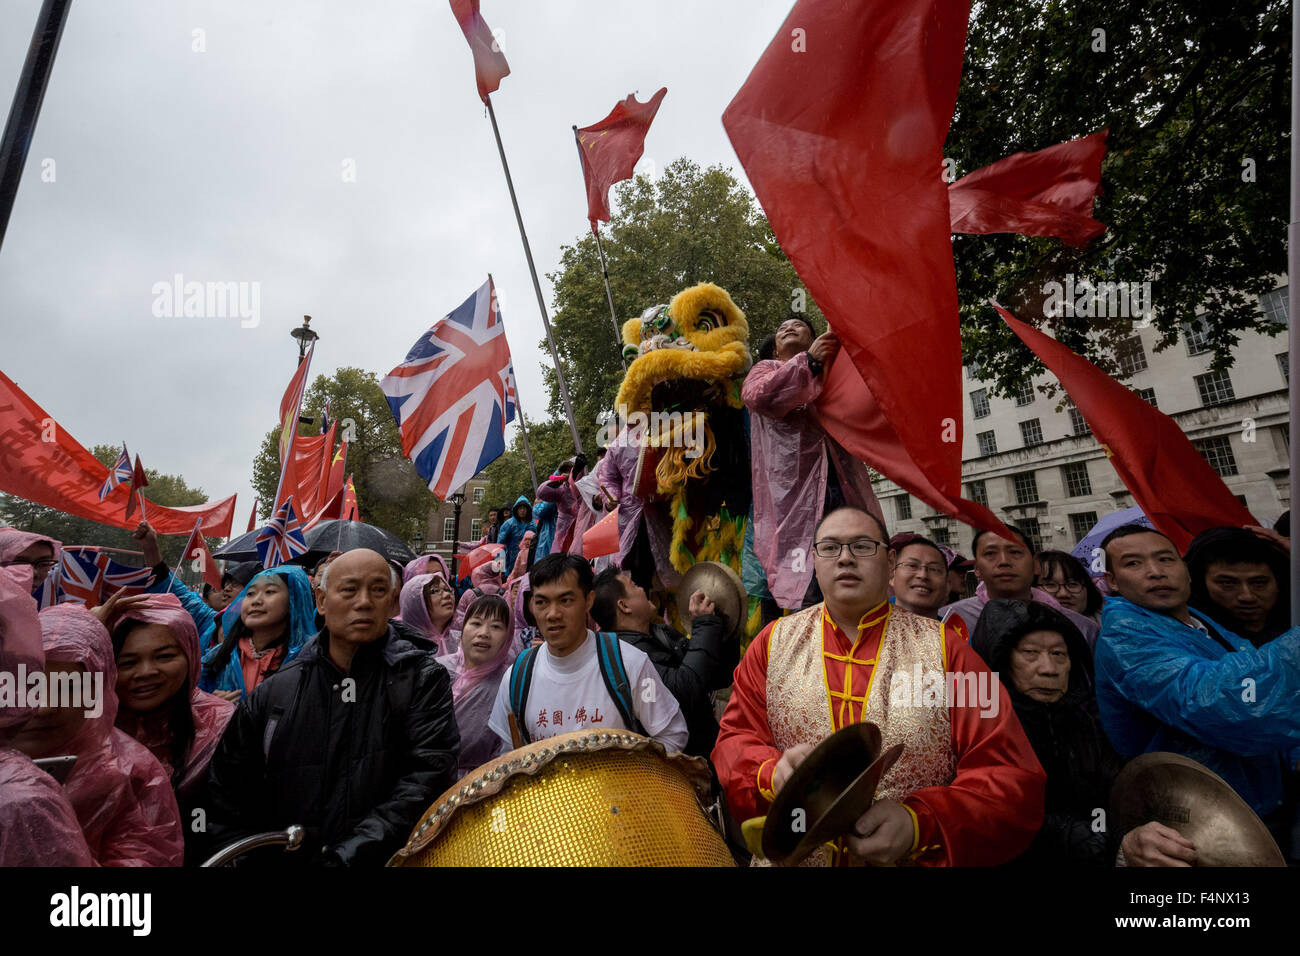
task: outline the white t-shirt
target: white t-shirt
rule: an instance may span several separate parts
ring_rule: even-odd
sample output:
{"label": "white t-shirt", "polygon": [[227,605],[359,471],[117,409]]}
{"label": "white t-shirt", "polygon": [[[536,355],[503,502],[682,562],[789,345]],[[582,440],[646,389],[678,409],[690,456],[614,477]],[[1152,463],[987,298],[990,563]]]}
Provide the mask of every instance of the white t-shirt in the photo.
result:
{"label": "white t-shirt", "polygon": [[[533,741],[577,730],[606,730],[627,729],[600,672],[594,633],[589,630],[585,642],[564,658],[554,657],[544,643],[539,649],[526,702],[527,714],[517,718]],[[675,698],[662,682],[653,664],[644,652],[624,641],[620,645],[636,715],[648,736],[664,745],[670,751],[680,751],[688,741],[689,733],[686,721]],[[513,747],[509,726],[509,688],[514,665],[503,674],[488,725],[506,744],[507,751]]]}

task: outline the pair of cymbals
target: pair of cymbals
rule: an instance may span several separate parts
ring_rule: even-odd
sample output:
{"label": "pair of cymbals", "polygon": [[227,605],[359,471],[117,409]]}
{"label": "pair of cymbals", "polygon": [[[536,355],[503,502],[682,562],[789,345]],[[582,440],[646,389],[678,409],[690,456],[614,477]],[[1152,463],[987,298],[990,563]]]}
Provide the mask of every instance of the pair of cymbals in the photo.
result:
{"label": "pair of cymbals", "polygon": [[744,624],[747,616],[748,598],[738,574],[728,565],[713,561],[703,561],[695,564],[684,574],[677,590],[677,601],[679,618],[684,624],[690,621],[689,601],[692,594],[701,590],[715,605],[715,612],[725,619],[729,638],[738,633]]}
{"label": "pair of cymbals", "polygon": [[762,855],[777,865],[795,866],[823,844],[852,833],[855,823],[872,805],[879,782],[903,752],[903,745],[899,744],[882,753],[881,730],[873,723],[859,723],[846,726],[821,742],[793,772],[777,794],[762,829]]}

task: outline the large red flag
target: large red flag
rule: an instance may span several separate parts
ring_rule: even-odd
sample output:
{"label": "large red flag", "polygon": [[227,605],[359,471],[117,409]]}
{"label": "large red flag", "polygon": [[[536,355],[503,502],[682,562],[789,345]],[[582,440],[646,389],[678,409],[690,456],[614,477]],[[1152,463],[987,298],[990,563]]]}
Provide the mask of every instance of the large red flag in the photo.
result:
{"label": "large red flag", "polygon": [[969,8],[968,0],[863,0],[854,4],[799,0],[723,116],[723,123],[780,244],[825,315],[917,470],[949,497],[959,496],[961,476],[960,340],[947,187],[942,178],[942,152],[959,86]]}
{"label": "large red flag", "polygon": [[1059,381],[1102,446],[1121,479],[1155,527],[1172,540],[1181,552],[1196,534],[1213,527],[1258,524],[1171,418],[1055,339],[1018,320],[999,305],[993,303],[1008,326],[1038,356]]}
{"label": "large red flag", "polygon": [[[0,371],[0,491],[92,521],[130,530],[137,525],[123,516],[124,497],[129,493],[126,484],[117,485],[103,500],[98,495],[110,471],[8,377]],[[219,501],[190,507],[167,507],[150,502],[148,519],[159,534],[187,534],[197,519],[203,520],[205,533],[212,536],[229,536],[233,519],[235,495]]]}
{"label": "large red flag", "polygon": [[608,189],[615,183],[631,177],[636,163],[642,155],[648,130],[667,91],[664,86],[643,105],[632,95],[619,102],[605,118],[590,126],[575,129],[583,170],[588,202],[588,215],[593,231],[597,231],[597,221],[609,222]]}
{"label": "large red flag", "polygon": [[498,90],[501,79],[510,74],[510,69],[491,31],[479,11],[479,0],[450,0],[451,9],[464,34],[473,54],[478,92],[483,102],[487,103],[489,94]]}
{"label": "large red flag", "polygon": [[[279,453],[282,469],[272,509],[272,515],[277,514],[288,497],[300,501],[296,448],[299,440],[297,429],[300,410],[314,350],[314,345],[300,362],[282,398],[279,410],[281,425],[281,433],[279,441]],[[303,440],[309,440],[314,436],[303,436]]]}
{"label": "large red flag", "polygon": [[149,484],[138,453],[136,453],[125,514],[127,521],[132,517],[138,498],[142,512],[141,520],[147,520],[143,498],[142,488]]}
{"label": "large red flag", "polygon": [[255,529],[258,510],[258,500],[255,499],[249,519],[248,523],[247,532],[251,532]]}
{"label": "large red flag", "polygon": [[348,474],[344,488],[342,513],[340,517],[346,520],[360,520],[358,499],[353,482],[353,476]]}
{"label": "large red flag", "polygon": [[313,514],[320,509],[329,498],[327,483],[333,458],[333,444],[337,423],[331,423],[326,433],[317,435],[300,435],[295,438],[295,463],[298,481],[298,492],[295,496],[295,511],[300,507],[304,517]]}
{"label": "large red flag", "polygon": [[972,234],[1005,233],[1059,237],[1069,245],[1080,247],[1106,230],[1104,225],[1092,217],[1093,204],[1099,188],[1102,160],[1105,156],[1107,129],[1038,151],[1017,153],[960,178],[948,190],[952,232]]}
{"label": "large red flag", "polygon": [[221,589],[222,576],[208,548],[201,530],[201,521],[195,526],[182,553],[180,564],[188,560],[199,560],[202,579],[214,589]]}

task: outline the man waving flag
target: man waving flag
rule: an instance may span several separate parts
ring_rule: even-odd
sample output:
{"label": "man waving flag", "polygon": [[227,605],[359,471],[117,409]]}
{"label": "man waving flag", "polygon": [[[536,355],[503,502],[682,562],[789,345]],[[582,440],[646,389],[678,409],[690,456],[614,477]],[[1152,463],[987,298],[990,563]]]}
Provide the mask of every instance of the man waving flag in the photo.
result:
{"label": "man waving flag", "polygon": [[495,303],[492,277],[456,309],[422,335],[401,363],[380,384],[401,432],[403,451],[436,496],[443,499],[505,451],[504,425],[514,419],[513,372],[501,315]]}

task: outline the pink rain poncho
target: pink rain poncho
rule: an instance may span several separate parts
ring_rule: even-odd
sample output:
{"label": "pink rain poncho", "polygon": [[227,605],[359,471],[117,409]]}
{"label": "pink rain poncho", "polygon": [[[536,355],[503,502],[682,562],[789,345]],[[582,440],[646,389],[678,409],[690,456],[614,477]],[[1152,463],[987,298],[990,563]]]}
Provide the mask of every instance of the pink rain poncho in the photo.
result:
{"label": "pink rain poncho", "polygon": [[607,453],[596,469],[597,481],[618,503],[619,549],[617,560],[621,567],[633,549],[638,534],[643,526],[648,535],[650,549],[659,577],[667,588],[675,588],[682,578],[672,565],[669,556],[672,529],[664,506],[647,502],[636,494],[635,480],[639,449],[635,440],[631,439],[625,425],[607,449]]}
{"label": "pink rain poncho", "polygon": [[[37,866],[92,866],[90,853],[72,807],[59,784],[23,754],[0,743],[0,867]],[[44,670],[44,657],[36,603],[31,599],[32,568],[0,568],[0,671],[17,678],[20,663],[26,672]],[[0,706],[0,739],[5,729],[23,723],[35,712],[31,707]]]}
{"label": "pink rain poncho", "polygon": [[487,725],[503,675],[520,651],[520,645],[507,621],[508,635],[494,659],[467,669],[462,647],[458,647],[455,653],[436,658],[447,670],[451,678],[455,717],[460,736],[460,747],[458,761],[458,779],[495,757],[501,749],[502,741]]}
{"label": "pink rain poncho", "polygon": [[452,653],[459,647],[459,635],[452,629],[455,613],[441,630],[435,626],[429,614],[425,590],[435,578],[446,584],[447,578],[440,571],[432,574],[421,574],[411,578],[404,585],[399,597],[400,614],[397,619],[411,627],[427,638],[436,642],[440,653]]}
{"label": "pink rain poncho", "polygon": [[[462,630],[466,611],[473,602],[482,596],[498,594],[504,589],[503,574],[498,568],[500,563],[495,560],[478,566],[471,573],[471,588],[460,597],[450,626],[452,630],[458,633]],[[503,559],[504,551],[499,557]]]}
{"label": "pink rain poncho", "polygon": [[450,573],[445,560],[440,555],[430,554],[418,557],[407,563],[404,568],[403,577],[404,584],[419,575],[441,572],[445,579],[450,580]]}
{"label": "pink rain poncho", "polygon": [[[45,543],[52,547],[56,564],[44,582],[45,588],[39,596],[43,606],[54,603],[54,592],[51,578],[59,572],[58,562],[61,549],[61,542],[45,536],[8,527],[0,527],[0,566],[4,566],[34,544]],[[35,584],[30,582],[29,592],[35,588]]]}
{"label": "pink rain poncho", "polygon": [[[235,709],[235,705],[199,689],[200,659],[198,633],[193,619],[173,593],[154,594],[112,622],[115,630],[124,620],[136,620],[167,627],[180,646],[189,663],[189,682],[179,693],[187,693],[195,731],[174,790],[181,796],[188,794],[205,778],[208,764]],[[157,713],[138,715],[124,709],[119,710],[116,726],[146,747],[170,773],[174,768],[172,747],[173,733],[169,725],[171,705],[169,700]]]}
{"label": "pink rain poncho", "polygon": [[882,517],[865,465],[848,454],[822,430],[813,406],[823,387],[823,377],[813,375],[805,352],[787,361],[763,360],[754,365],[743,382],[742,399],[751,412],[750,423],[754,520],[754,552],[766,574],[770,592],[781,608],[799,609],[814,575],[812,536],[823,513],[827,484],[827,461],[833,461],[846,504]]}
{"label": "pink rain poncho", "polygon": [[577,542],[578,550],[574,551],[573,531],[578,512],[581,508],[580,493],[574,484],[574,479],[570,473],[559,485],[552,485],[549,480],[542,483],[536,490],[536,499],[554,504],[557,510],[556,525],[551,549],[551,553],[580,553],[580,541]]}
{"label": "pink rain poncho", "polygon": [[109,634],[96,617],[80,605],[62,604],[39,613],[46,661],[82,663],[88,674],[103,674],[102,713],[89,718],[61,751],[79,757],[64,786],[95,862],[102,866],[181,866],[184,850],[180,817],[167,770],[145,747],[114,726],[118,708],[115,661]]}

